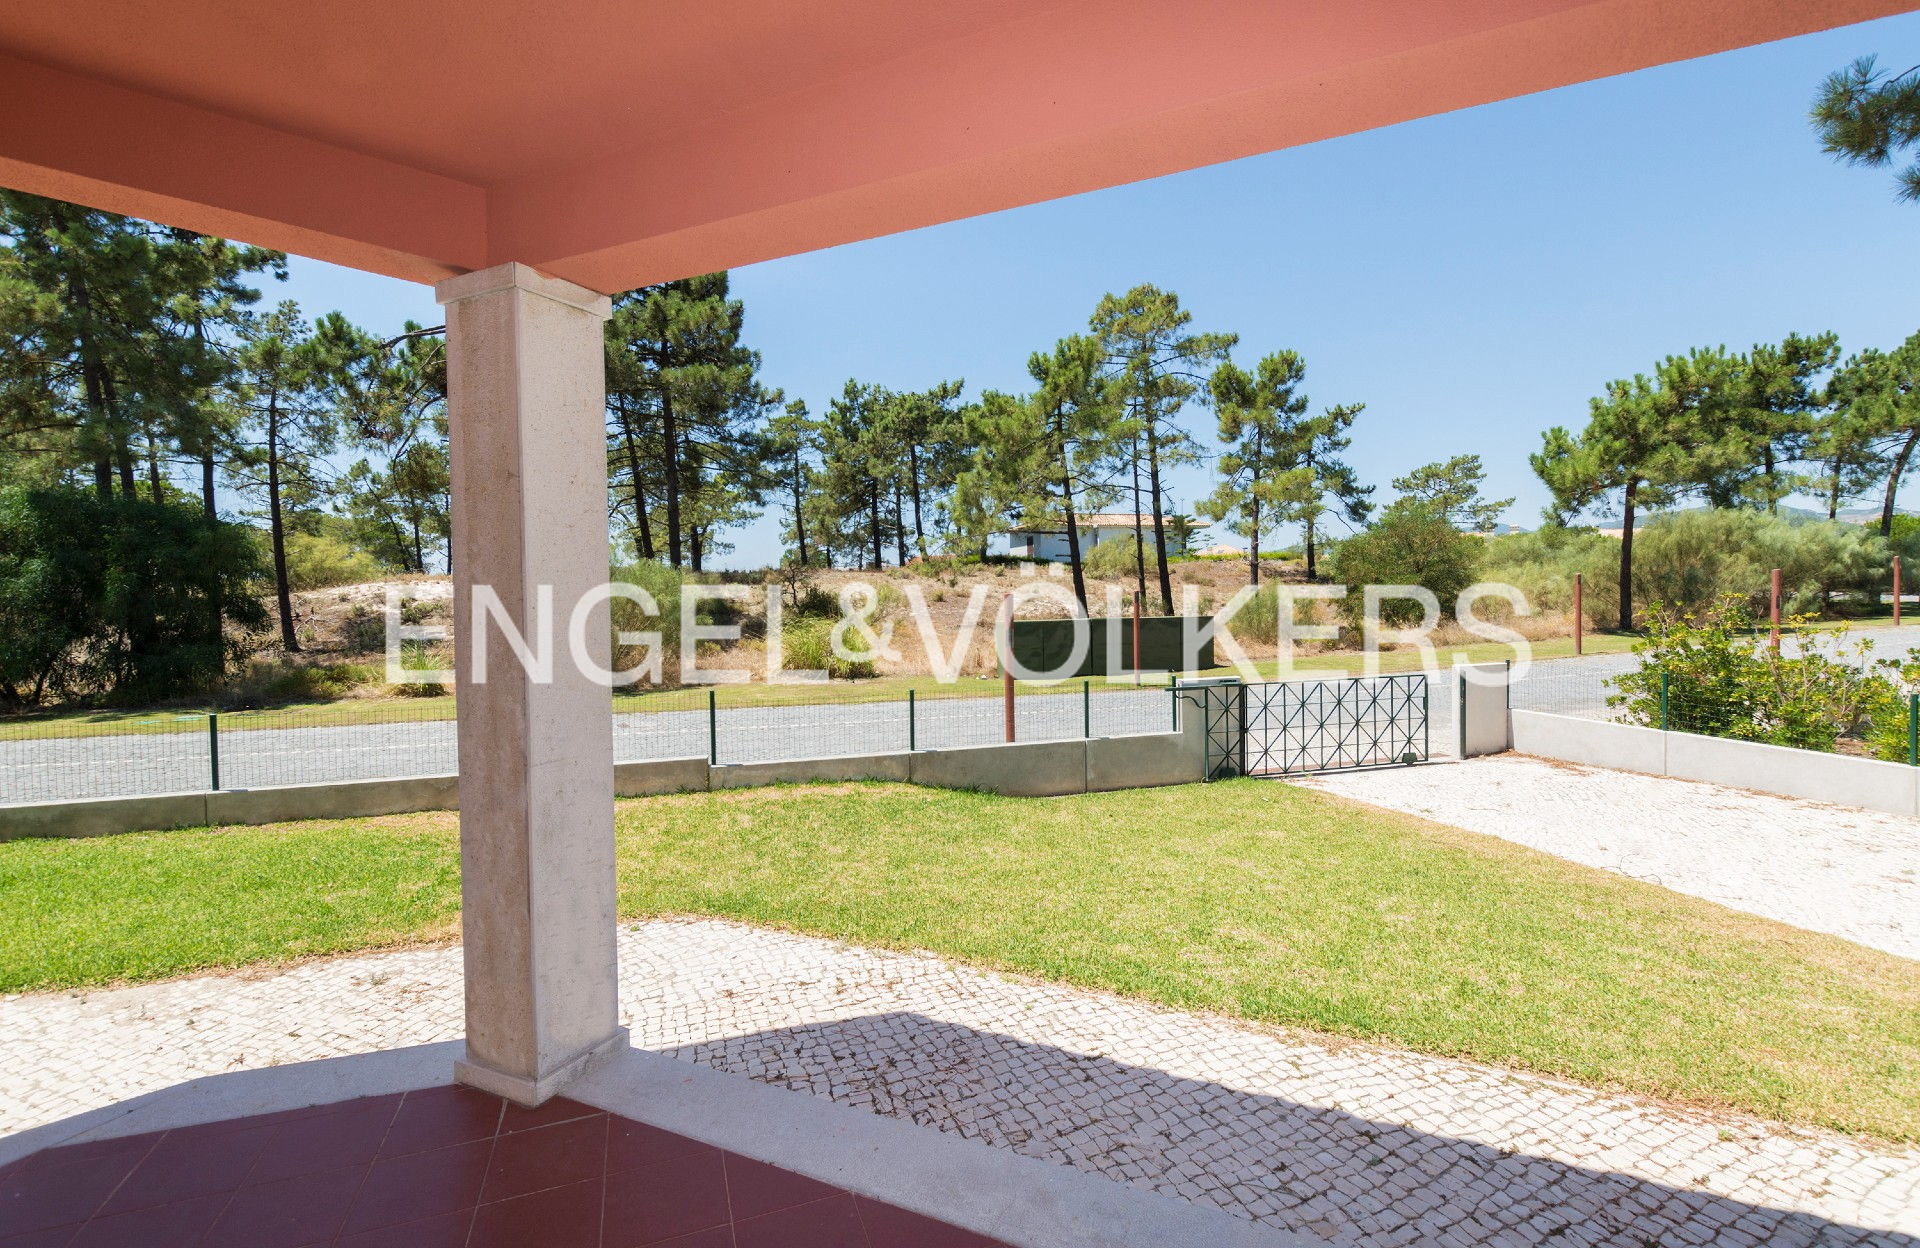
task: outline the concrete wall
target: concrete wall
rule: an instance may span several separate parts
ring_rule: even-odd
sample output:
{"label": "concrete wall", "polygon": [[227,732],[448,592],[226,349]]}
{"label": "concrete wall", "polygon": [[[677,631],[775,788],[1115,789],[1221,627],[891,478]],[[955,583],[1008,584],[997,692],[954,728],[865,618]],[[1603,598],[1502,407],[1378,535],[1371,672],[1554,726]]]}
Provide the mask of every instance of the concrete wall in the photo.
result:
{"label": "concrete wall", "polygon": [[1904,764],[1684,733],[1668,733],[1666,774],[1681,778],[1707,781],[1808,799],[1911,815],[1920,812],[1916,804],[1918,768]]}
{"label": "concrete wall", "polygon": [[1457,666],[1448,674],[1455,713],[1454,725],[1459,738],[1447,745],[1460,751],[1461,757],[1474,757],[1503,752],[1512,748],[1512,735],[1508,712],[1507,666],[1504,662]]}
{"label": "concrete wall", "polygon": [[1054,796],[1087,791],[1088,742],[1079,738],[1070,740],[1004,744],[917,752],[909,755],[911,782],[933,787],[974,789],[1014,796]]}
{"label": "concrete wall", "polygon": [[1687,733],[1674,732],[1532,711],[1513,711],[1513,749],[1522,753],[1584,764],[1721,784],[1798,798],[1920,816],[1920,767]]}
{"label": "concrete wall", "polygon": [[73,838],[111,835],[131,831],[205,826],[207,822],[207,793],[190,793],[22,804],[0,808],[0,842],[29,838]]}
{"label": "concrete wall", "polygon": [[897,753],[880,755],[854,755],[817,759],[741,764],[724,764],[710,767],[710,787],[714,789],[749,787],[768,784],[870,780],[905,782],[911,780],[909,754]]}
{"label": "concrete wall", "polygon": [[709,767],[704,756],[680,759],[619,763],[614,766],[614,790],[617,797],[632,797],[691,791],[704,791],[710,787]]}
{"label": "concrete wall", "polygon": [[1509,714],[1512,727],[1512,749],[1521,753],[1596,766],[1665,776],[1667,735],[1660,730],[1603,721],[1515,709]]}

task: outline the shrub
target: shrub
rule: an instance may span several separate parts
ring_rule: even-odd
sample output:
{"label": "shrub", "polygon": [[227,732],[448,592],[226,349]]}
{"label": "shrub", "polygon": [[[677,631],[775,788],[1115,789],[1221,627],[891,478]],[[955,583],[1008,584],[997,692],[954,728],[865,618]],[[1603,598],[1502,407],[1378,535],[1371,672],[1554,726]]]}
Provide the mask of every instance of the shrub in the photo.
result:
{"label": "shrub", "polygon": [[[102,500],[89,491],[66,487],[0,489],[0,699],[32,703],[64,697],[107,697],[123,701],[156,701],[207,692],[247,648],[247,633],[266,626],[258,592],[265,570],[246,526],[208,520],[196,505],[121,498]],[[214,630],[214,604],[221,604],[225,631]]]}
{"label": "shrub", "polygon": [[285,543],[289,586],[295,590],[307,590],[379,580],[388,570],[371,555],[333,536],[295,531],[286,534]]}
{"label": "shrub", "polygon": [[1617,570],[1619,542],[1593,529],[1547,525],[1534,532],[1506,534],[1482,539],[1481,577],[1490,582],[1509,584],[1522,591],[1535,611],[1572,612],[1575,574],[1583,575],[1583,610],[1591,620],[1611,620],[1617,616]]}
{"label": "shrub", "polygon": [[[1804,638],[1797,654],[1790,654],[1759,644],[1754,615],[1740,595],[1729,595],[1704,613],[1680,613],[1658,605],[1649,612],[1646,639],[1635,645],[1639,669],[1614,678],[1609,704],[1624,711],[1629,722],[1681,731],[1832,752],[1841,737],[1866,738],[1878,749],[1901,700],[1887,663],[1869,663],[1870,639],[1843,650],[1838,642],[1814,637]],[[1898,751],[1905,756],[1904,733]]]}
{"label": "shrub", "polygon": [[[1133,576],[1137,570],[1135,537],[1131,534],[1109,538],[1099,543],[1083,555],[1084,570],[1087,575],[1101,580],[1117,580]],[[1151,535],[1146,536],[1145,553],[1151,569],[1155,550]]]}
{"label": "shrub", "polygon": [[835,621],[817,618],[802,618],[786,622],[782,635],[784,668],[789,671],[810,670],[825,670],[831,679],[862,679],[877,676],[877,669],[871,661],[849,661],[834,654],[831,644],[831,634]]}
{"label": "shrub", "polygon": [[[1364,613],[1364,585],[1418,585],[1432,592],[1449,615],[1460,593],[1477,579],[1481,540],[1458,531],[1434,504],[1403,498],[1393,503],[1371,527],[1338,543],[1328,564],[1334,577],[1349,587],[1342,607],[1356,624]],[[1388,599],[1381,606],[1383,621],[1395,624],[1418,623],[1422,614],[1419,603],[1406,599]]]}
{"label": "shrub", "polygon": [[1789,519],[1751,510],[1702,509],[1659,515],[1637,533],[1634,551],[1635,597],[1641,605],[1663,604],[1673,611],[1705,613],[1729,595],[1739,595],[1756,613],[1765,611],[1770,601],[1770,569],[1781,567],[1786,611],[1793,614],[1829,614],[1838,609],[1842,597],[1856,600],[1881,588],[1888,574],[1889,548],[1874,530],[1845,522]]}

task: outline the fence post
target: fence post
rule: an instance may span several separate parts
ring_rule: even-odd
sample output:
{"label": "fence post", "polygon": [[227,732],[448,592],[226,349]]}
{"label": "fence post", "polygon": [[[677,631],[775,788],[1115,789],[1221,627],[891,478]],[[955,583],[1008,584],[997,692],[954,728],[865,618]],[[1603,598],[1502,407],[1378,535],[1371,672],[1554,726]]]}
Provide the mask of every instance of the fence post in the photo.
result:
{"label": "fence post", "polygon": [[717,689],[710,687],[708,699],[709,759],[710,765],[717,765]]}
{"label": "fence post", "polygon": [[1169,684],[1170,700],[1170,731],[1178,731],[1179,723],[1179,713],[1178,708],[1179,698],[1177,686]]}
{"label": "fence post", "polygon": [[1136,685],[1143,683],[1141,674],[1143,670],[1142,655],[1142,596],[1139,590],[1133,592],[1132,631],[1132,665],[1136,678]]}
{"label": "fence post", "polygon": [[1429,761],[1431,757],[1431,707],[1430,703],[1431,689],[1431,678],[1423,672],[1421,689],[1422,695],[1422,761]]}
{"label": "fence post", "polygon": [[1083,738],[1091,738],[1091,717],[1090,680],[1083,680],[1083,696],[1082,700],[1083,718]]}
{"label": "fence post", "polygon": [[1910,766],[1920,766],[1920,694],[1912,694],[1909,698],[1908,739],[1908,760]]}
{"label": "fence post", "polygon": [[1670,673],[1662,670],[1660,682],[1659,703],[1659,726],[1662,731],[1668,730],[1669,724],[1669,695]]}
{"label": "fence post", "polygon": [[1011,669],[1012,647],[1013,606],[1011,595],[1003,597],[1002,616],[1004,624],[1001,660],[1003,675],[1003,713],[1005,742],[1012,743],[1016,740],[1016,699],[1014,677]]}
{"label": "fence post", "polygon": [[221,790],[219,759],[218,728],[218,713],[209,713],[208,722],[210,768],[210,790],[217,791]]}
{"label": "fence post", "polygon": [[1576,573],[1574,579],[1574,616],[1573,629],[1574,651],[1576,656],[1583,654],[1583,574]]}
{"label": "fence post", "polygon": [[1782,569],[1773,568],[1770,575],[1770,609],[1771,631],[1770,646],[1777,651],[1780,645],[1780,606],[1782,587]]}
{"label": "fence post", "polygon": [[1467,716],[1468,701],[1467,696],[1467,680],[1464,664],[1458,668],[1458,690],[1456,706],[1457,710],[1458,757],[1463,761],[1467,758],[1468,739]]}
{"label": "fence post", "polygon": [[910,687],[908,691],[909,747],[909,752],[917,751],[916,691]]}

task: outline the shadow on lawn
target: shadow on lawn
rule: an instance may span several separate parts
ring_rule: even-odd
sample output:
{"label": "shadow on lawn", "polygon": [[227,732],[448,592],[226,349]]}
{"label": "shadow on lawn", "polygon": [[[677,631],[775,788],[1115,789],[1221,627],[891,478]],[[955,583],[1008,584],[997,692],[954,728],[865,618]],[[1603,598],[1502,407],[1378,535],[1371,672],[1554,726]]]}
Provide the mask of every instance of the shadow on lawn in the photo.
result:
{"label": "shadow on lawn", "polygon": [[[1917,1248],[1915,1234],[1865,1228],[1600,1169],[1590,1169],[1061,1049],[897,1011],[684,1046],[671,1055],[799,1091],[809,1091],[939,1130],[1216,1206],[1279,1228],[1350,1245],[1559,1243],[1644,1248],[1672,1245],[1871,1245],[1875,1248]],[[1597,1141],[1596,1150],[1635,1142],[1624,1139]]]}

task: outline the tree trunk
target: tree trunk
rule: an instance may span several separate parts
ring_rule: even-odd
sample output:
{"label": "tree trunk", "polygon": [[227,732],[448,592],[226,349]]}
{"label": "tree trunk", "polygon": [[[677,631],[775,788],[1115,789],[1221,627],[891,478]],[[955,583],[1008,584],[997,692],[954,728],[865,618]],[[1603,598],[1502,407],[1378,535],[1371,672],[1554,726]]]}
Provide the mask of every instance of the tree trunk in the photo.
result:
{"label": "tree trunk", "polygon": [[1767,482],[1769,513],[1777,515],[1779,496],[1777,485],[1777,472],[1774,448],[1770,440],[1763,447],[1764,476]]}
{"label": "tree trunk", "polygon": [[670,395],[662,391],[663,464],[665,484],[670,565],[677,569],[683,566],[683,557],[681,523],[681,500],[678,452],[678,432]]}
{"label": "tree trunk", "polygon": [[792,504],[798,563],[803,567],[808,565],[808,557],[803,505],[802,468],[798,455],[796,454],[791,481]]}
{"label": "tree trunk", "polygon": [[868,479],[872,556],[871,570],[880,571],[883,566],[883,538],[879,502],[879,485],[877,479],[870,476]]}
{"label": "tree trunk", "polygon": [[88,407],[92,413],[101,442],[94,463],[95,490],[102,502],[110,501],[113,493],[112,464],[106,452],[114,419],[109,403],[105,379],[105,371],[91,334],[90,295],[84,280],[69,277],[69,298],[80,313],[85,328],[80,346],[83,389]]}
{"label": "tree trunk", "polygon": [[616,409],[621,425],[631,484],[635,514],[636,547],[639,558],[650,561],[656,557],[639,457],[624,396],[617,397]]}
{"label": "tree trunk", "polygon": [[1074,592],[1084,614],[1088,611],[1088,600],[1085,583],[1077,520],[1073,499],[1073,491],[1067,457],[1063,447],[1060,458],[1061,466],[1060,484],[1066,523],[1068,549]]}
{"label": "tree trunk", "polygon": [[1305,579],[1309,582],[1317,581],[1315,539],[1315,518],[1310,514],[1304,520]]}
{"label": "tree trunk", "polygon": [[1257,496],[1250,500],[1250,511],[1251,525],[1249,558],[1250,584],[1257,588],[1259,584],[1259,556],[1260,510],[1259,502]]}
{"label": "tree trunk", "polygon": [[1153,529],[1156,541],[1156,562],[1163,613],[1171,615],[1174,609],[1172,598],[1167,544],[1164,529],[1162,486],[1157,452],[1158,438],[1150,430],[1147,438],[1149,479]]}
{"label": "tree trunk", "polygon": [[697,573],[703,570],[704,543],[702,527],[698,525],[690,526],[689,537],[689,549],[691,570]]}
{"label": "tree trunk", "polygon": [[[201,454],[201,491],[203,514],[210,530],[216,529],[218,525],[215,486],[215,459],[210,447]],[[209,579],[209,613],[210,641],[217,645],[224,636],[224,608],[218,576]]]}
{"label": "tree trunk", "polygon": [[1140,517],[1143,500],[1140,473],[1139,439],[1136,434],[1132,459],[1132,474],[1133,526],[1136,543],[1136,563],[1137,591],[1142,602],[1146,597],[1146,581],[1143,531]]}
{"label": "tree trunk", "polygon": [[277,399],[269,399],[267,427],[268,479],[271,545],[274,568],[277,603],[283,647],[288,653],[298,653],[300,649],[294,626],[285,547],[285,534],[280,490]]}
{"label": "tree trunk", "polygon": [[1895,507],[1897,488],[1907,469],[1910,458],[1920,437],[1920,425],[1916,425],[1908,434],[1896,457],[1887,481],[1880,520],[1880,532],[1883,537],[1890,537]]}
{"label": "tree trunk", "polygon": [[894,484],[893,499],[895,528],[896,550],[899,565],[904,568],[908,562],[905,532],[903,499],[900,485],[897,479]]}
{"label": "tree trunk", "polygon": [[927,551],[922,514],[922,493],[920,475],[918,464],[918,446],[910,444],[908,448],[910,471],[911,502],[913,507],[914,529],[917,552],[923,560],[927,555]]}
{"label": "tree trunk", "polygon": [[1640,484],[1637,479],[1629,479],[1624,491],[1622,539],[1618,579],[1619,605],[1619,627],[1624,632],[1631,631],[1633,623],[1632,586],[1632,551],[1637,493]]}

